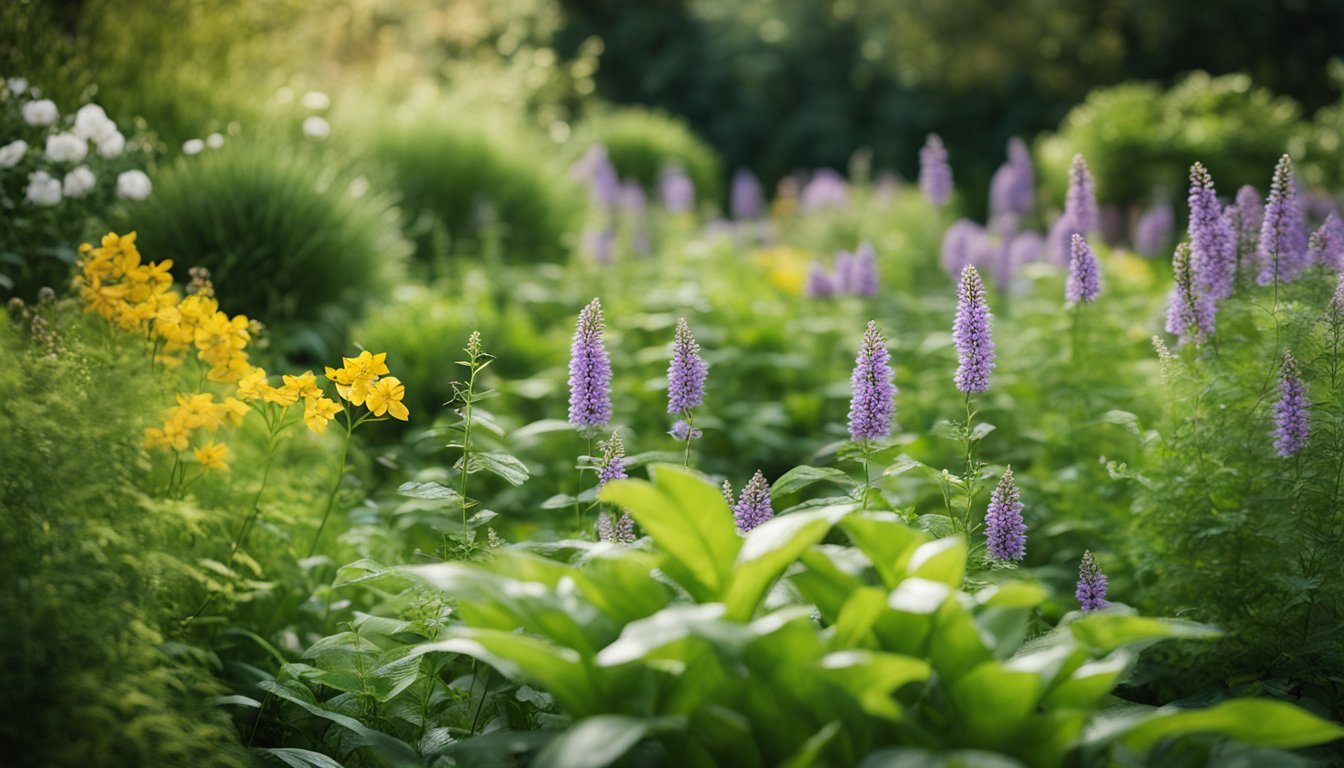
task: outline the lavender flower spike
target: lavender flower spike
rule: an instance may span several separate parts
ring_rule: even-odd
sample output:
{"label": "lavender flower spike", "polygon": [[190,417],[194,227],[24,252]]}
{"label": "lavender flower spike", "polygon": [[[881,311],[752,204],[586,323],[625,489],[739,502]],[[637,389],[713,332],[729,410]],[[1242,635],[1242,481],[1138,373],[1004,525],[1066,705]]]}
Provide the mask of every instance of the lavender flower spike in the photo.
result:
{"label": "lavender flower spike", "polygon": [[1323,264],[1336,272],[1344,271],[1344,224],[1334,212],[1328,214],[1322,225],[1311,237],[1309,241],[1310,262]]}
{"label": "lavender flower spike", "polygon": [[1200,291],[1216,301],[1231,296],[1234,286],[1237,261],[1235,233],[1218,200],[1211,176],[1201,163],[1196,162],[1190,169],[1190,185],[1188,199],[1190,210],[1189,232],[1191,247],[1191,268],[1196,284]]}
{"label": "lavender flower spike", "polygon": [[1081,234],[1073,233],[1071,241],[1071,254],[1069,274],[1066,285],[1066,299],[1069,305],[1075,305],[1080,302],[1092,303],[1100,293],[1100,268],[1096,257]]}
{"label": "lavender flower spike", "polygon": [[1099,223],[1098,208],[1091,174],[1082,155],[1076,153],[1071,163],[1064,215],[1068,217],[1074,232],[1086,234],[1096,229]]}
{"label": "lavender flower spike", "polygon": [[854,255],[852,265],[852,292],[860,296],[877,296],[879,288],[876,253],[870,242],[864,241],[859,246]]}
{"label": "lavender flower spike", "polygon": [[1160,203],[1151,207],[1143,214],[1135,225],[1132,241],[1133,249],[1139,254],[1150,257],[1157,255],[1170,242],[1174,226],[1174,212],[1168,203]]}
{"label": "lavender flower spike", "polygon": [[827,298],[833,296],[837,291],[836,279],[818,262],[814,261],[810,264],[807,279],[804,288],[805,295],[809,298]]}
{"label": "lavender flower spike", "polygon": [[980,276],[974,267],[968,266],[963,269],[958,289],[958,306],[953,327],[953,338],[959,357],[959,365],[954,378],[957,389],[966,393],[981,393],[988,390],[990,374],[995,366],[995,351],[991,329],[991,315],[986,302],[986,293]]}
{"label": "lavender flower spike", "polygon": [[744,534],[773,518],[774,514],[772,508],[769,485],[759,469],[742,490],[734,510],[734,517],[739,532]]}
{"label": "lavender flower spike", "polygon": [[684,318],[679,318],[676,325],[673,354],[668,371],[668,414],[682,413],[702,404],[707,373],[707,366],[700,358],[700,347],[692,335]]}
{"label": "lavender flower spike", "polygon": [[597,472],[598,478],[598,488],[600,489],[613,480],[628,478],[624,465],[625,451],[623,441],[618,432],[614,432],[609,440],[602,442],[599,446],[602,451],[601,464]]}
{"label": "lavender flower spike", "polygon": [[952,192],[952,174],[948,161],[948,154],[938,134],[929,134],[925,144],[920,151],[920,172],[919,181],[922,192],[928,201],[935,206],[942,207],[949,202]]}
{"label": "lavender flower spike", "polygon": [[622,511],[619,518],[614,519],[610,513],[604,512],[598,517],[597,526],[599,540],[607,543],[630,544],[636,540],[634,521],[628,512]]}
{"label": "lavender flower spike", "polygon": [[1281,371],[1281,399],[1275,404],[1274,411],[1276,429],[1274,446],[1281,457],[1290,457],[1306,446],[1310,425],[1307,410],[1309,406],[1306,387],[1299,377],[1294,359],[1289,351],[1285,355]]}
{"label": "lavender flower spike", "polygon": [[1170,295],[1167,319],[1165,328],[1170,333],[1179,337],[1182,342],[1202,343],[1215,329],[1216,306],[1211,297],[1201,291],[1193,278],[1189,246],[1182,242],[1177,248],[1173,258],[1175,277],[1175,285]]}
{"label": "lavender flower spike", "polygon": [[1272,181],[1270,194],[1266,202],[1257,252],[1260,269],[1257,282],[1261,285],[1294,280],[1306,265],[1306,233],[1304,220],[1296,198],[1291,160],[1285,153],[1277,164]]}
{"label": "lavender flower spike", "polygon": [[1109,607],[1110,603],[1106,600],[1108,583],[1108,579],[1101,571],[1090,551],[1085,550],[1080,565],[1080,575],[1075,594],[1083,612],[1099,610]]}
{"label": "lavender flower spike", "polygon": [[764,195],[760,182],[750,170],[744,168],[736,171],[733,177],[730,198],[731,215],[736,221],[753,220],[761,218],[765,209]]}
{"label": "lavender flower spike", "polygon": [[694,183],[684,169],[679,164],[670,164],[663,169],[659,182],[659,193],[663,206],[670,212],[674,214],[692,213],[695,205],[695,194]]}
{"label": "lavender flower spike", "polygon": [[1021,514],[1023,507],[1011,467],[1008,467],[991,495],[985,519],[986,528],[987,548],[990,557],[1000,560],[1021,560],[1025,557],[1026,528]]}
{"label": "lavender flower spike", "polygon": [[1257,254],[1260,230],[1263,222],[1264,208],[1254,187],[1245,184],[1238,190],[1234,204],[1228,211],[1236,240],[1238,264],[1240,269],[1249,269],[1250,260]]}
{"label": "lavender flower spike", "polygon": [[875,322],[870,321],[863,336],[852,377],[852,397],[849,415],[849,430],[852,440],[857,443],[888,436],[895,411],[895,396],[897,389],[892,382],[893,374],[889,364],[890,357],[884,339]]}
{"label": "lavender flower spike", "polygon": [[610,420],[612,411],[610,388],[612,373],[608,356],[602,341],[604,326],[600,300],[596,298],[580,312],[572,345],[569,372],[570,399],[569,422],[582,432],[591,433],[606,426]]}

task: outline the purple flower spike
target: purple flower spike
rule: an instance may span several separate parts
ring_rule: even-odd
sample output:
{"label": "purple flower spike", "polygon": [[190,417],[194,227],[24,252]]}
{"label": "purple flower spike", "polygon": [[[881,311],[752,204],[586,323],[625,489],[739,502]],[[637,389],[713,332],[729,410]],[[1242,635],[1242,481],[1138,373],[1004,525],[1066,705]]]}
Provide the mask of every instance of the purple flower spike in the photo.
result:
{"label": "purple flower spike", "polygon": [[693,209],[695,204],[695,194],[694,185],[691,179],[681,167],[676,165],[670,165],[663,170],[659,184],[659,192],[663,206],[670,212],[676,214],[690,213]]}
{"label": "purple flower spike", "polygon": [[950,200],[952,192],[952,174],[948,161],[948,154],[938,134],[929,134],[925,144],[920,151],[920,170],[919,183],[925,198],[932,204],[939,207],[946,205]]}
{"label": "purple flower spike", "polygon": [[731,216],[738,221],[755,220],[761,218],[765,209],[764,195],[760,182],[750,170],[740,168],[734,175],[731,189],[730,202]]}
{"label": "purple flower spike", "polygon": [[1100,268],[1096,257],[1082,235],[1076,233],[1072,235],[1070,269],[1066,287],[1066,298],[1069,305],[1080,303],[1092,303],[1100,293]]}
{"label": "purple flower spike", "polygon": [[1335,213],[1329,213],[1322,225],[1311,237],[1309,242],[1310,262],[1323,264],[1336,272],[1344,271],[1344,225]]}
{"label": "purple flower spike", "polygon": [[599,489],[612,480],[623,479],[628,477],[624,467],[625,451],[624,444],[619,432],[615,432],[608,441],[601,443],[599,447],[602,451],[601,465],[597,472]]}
{"label": "purple flower spike", "polygon": [[615,521],[610,513],[604,512],[598,517],[597,526],[599,540],[606,543],[631,544],[636,540],[635,531],[635,524],[628,512],[622,511]]}
{"label": "purple flower spike", "polygon": [[1220,300],[1231,295],[1234,287],[1237,262],[1236,235],[1218,200],[1212,178],[1203,165],[1197,162],[1190,168],[1190,185],[1188,199],[1190,210],[1189,230],[1191,249],[1191,269],[1196,285],[1202,293],[1215,300]]}
{"label": "purple flower spike", "polygon": [[943,267],[951,278],[955,279],[966,266],[979,263],[988,235],[982,226],[968,219],[958,219],[946,231],[941,245],[940,258]]}
{"label": "purple flower spike", "polygon": [[830,168],[822,168],[817,170],[803,188],[799,196],[799,205],[803,212],[810,213],[830,209],[844,209],[848,203],[849,192],[847,183],[840,173]]}
{"label": "purple flower spike", "polygon": [[693,336],[684,318],[679,318],[676,325],[673,354],[668,371],[668,390],[669,396],[668,413],[672,414],[685,412],[702,404],[708,366],[700,359],[700,348]]}
{"label": "purple flower spike", "polygon": [[1082,611],[1087,612],[1103,609],[1111,604],[1106,600],[1108,584],[1108,579],[1101,571],[1090,551],[1085,550],[1080,565],[1080,574],[1075,594]]}
{"label": "purple flower spike", "polygon": [[1174,229],[1174,212],[1170,204],[1162,203],[1150,207],[1139,219],[1135,226],[1132,242],[1135,252],[1152,258],[1169,245]]}
{"label": "purple flower spike", "polygon": [[603,209],[613,209],[618,204],[620,193],[620,182],[616,171],[609,158],[607,149],[604,145],[596,144],[590,148],[575,168],[575,175],[587,179],[590,186],[590,194],[592,202]]}
{"label": "purple flower spike", "polygon": [[874,322],[870,321],[864,334],[857,356],[852,378],[852,396],[849,414],[849,432],[854,443],[889,436],[895,410],[895,396],[898,390],[892,382],[893,374],[889,364],[890,356],[885,344],[885,340]]}
{"label": "purple flower spike", "polygon": [[954,378],[957,389],[966,393],[981,393],[988,390],[990,375],[994,367],[995,350],[991,332],[991,315],[987,305],[985,289],[979,273],[970,265],[963,269],[958,289],[958,306],[953,327],[953,338],[959,357],[959,365]]}
{"label": "purple flower spike", "polygon": [[827,298],[833,296],[837,290],[836,280],[820,263],[813,261],[810,266],[805,289],[805,295],[809,298]]}
{"label": "purple flower spike", "polygon": [[854,256],[852,270],[852,292],[860,296],[876,296],[879,291],[876,252],[870,242],[864,241],[859,246]]}
{"label": "purple flower spike", "polygon": [[1021,560],[1025,557],[1026,528],[1022,516],[1023,505],[1020,500],[1020,492],[1015,483],[1011,467],[1008,467],[991,495],[985,519],[986,528],[987,548],[990,557],[1000,560]]}
{"label": "purple flower spike", "polygon": [[610,420],[612,411],[610,388],[612,373],[608,356],[602,340],[604,325],[600,300],[595,298],[580,312],[572,344],[569,371],[570,400],[569,411],[569,422],[582,432],[590,433],[606,426]]}
{"label": "purple flower spike", "polygon": [[1177,248],[1173,257],[1175,285],[1170,296],[1166,327],[1167,331],[1179,337],[1182,342],[1201,343],[1215,331],[1216,306],[1211,297],[1203,293],[1195,282],[1192,274],[1190,250],[1186,243],[1181,243]]}
{"label": "purple flower spike", "polygon": [[743,489],[734,508],[734,517],[739,533],[745,534],[762,524],[772,519],[774,515],[771,502],[770,489],[761,471],[758,470]]}
{"label": "purple flower spike", "polygon": [[1306,387],[1299,377],[1294,359],[1290,352],[1285,354],[1281,370],[1281,397],[1274,407],[1275,425],[1275,437],[1274,446],[1281,457],[1290,457],[1306,446],[1310,427],[1307,411],[1309,404]]}
{"label": "purple flower spike", "polygon": [[835,274],[838,292],[844,294],[854,293],[854,254],[846,250],[841,250],[835,257]]}
{"label": "purple flower spike", "polygon": [[1263,222],[1264,208],[1254,187],[1245,184],[1238,190],[1234,205],[1229,207],[1228,212],[1237,243],[1237,253],[1239,269],[1245,270],[1250,268],[1250,264],[1258,250],[1259,234]]}
{"label": "purple flower spike", "polygon": [[1068,217],[1073,227],[1072,232],[1086,234],[1096,229],[1099,224],[1098,208],[1091,174],[1082,155],[1076,153],[1071,163],[1064,215]]}
{"label": "purple flower spike", "polygon": [[1020,138],[1013,137],[1008,144],[1008,161],[998,168],[991,180],[990,195],[990,220],[1014,219],[1031,213],[1035,206],[1035,191],[1034,170],[1028,149]]}
{"label": "purple flower spike", "polygon": [[1260,285],[1293,281],[1306,266],[1306,233],[1303,217],[1297,201],[1291,159],[1285,153],[1279,161],[1274,172],[1270,194],[1266,201],[1257,252],[1257,259],[1260,269],[1257,280]]}

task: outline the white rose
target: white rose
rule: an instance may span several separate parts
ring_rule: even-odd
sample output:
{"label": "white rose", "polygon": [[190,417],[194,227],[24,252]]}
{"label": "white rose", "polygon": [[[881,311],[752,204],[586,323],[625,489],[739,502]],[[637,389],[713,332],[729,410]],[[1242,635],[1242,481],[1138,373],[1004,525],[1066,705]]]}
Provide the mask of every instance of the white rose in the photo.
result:
{"label": "white rose", "polygon": [[212,149],[219,149],[224,145],[225,139],[223,135],[217,132],[209,135],[205,140],[206,146]]}
{"label": "white rose", "polygon": [[88,154],[88,145],[86,141],[70,133],[61,133],[47,137],[45,154],[48,159],[54,162],[81,162]]}
{"label": "white rose", "polygon": [[21,107],[21,112],[24,122],[31,126],[45,126],[50,125],[58,119],[59,113],[53,101],[45,99],[26,103]]}
{"label": "white rose", "polygon": [[93,140],[102,135],[116,129],[115,125],[107,116],[103,108],[95,104],[87,104],[78,110],[75,120],[74,133],[81,138],[87,140]]}
{"label": "white rose", "polygon": [[136,201],[144,200],[149,196],[152,189],[151,181],[143,171],[137,170],[130,170],[118,175],[116,187],[116,194],[120,198]]}
{"label": "white rose", "polygon": [[98,150],[98,154],[106,158],[115,158],[121,155],[125,147],[126,142],[124,136],[118,131],[114,129],[109,132],[104,134],[100,134],[95,140]]}
{"label": "white rose", "polygon": [[303,133],[310,138],[323,139],[329,135],[330,131],[330,125],[325,119],[319,116],[310,116],[304,120],[302,127]]}
{"label": "white rose", "polygon": [[20,162],[28,150],[28,144],[22,140],[16,140],[7,144],[0,148],[0,168],[12,168]]}
{"label": "white rose", "polygon": [[200,139],[190,139],[183,143],[182,150],[186,155],[196,155],[203,151],[205,147],[205,143]]}
{"label": "white rose", "polygon": [[51,177],[46,171],[38,171],[29,175],[29,184],[26,191],[27,199],[35,205],[40,206],[54,206],[60,203],[62,198],[61,180]]}
{"label": "white rose", "polygon": [[79,198],[84,196],[94,189],[96,182],[95,176],[87,166],[79,166],[65,175],[63,182],[62,189],[64,196],[68,198]]}
{"label": "white rose", "polygon": [[28,83],[27,79],[15,77],[6,79],[6,88],[15,96],[21,95],[28,89]]}

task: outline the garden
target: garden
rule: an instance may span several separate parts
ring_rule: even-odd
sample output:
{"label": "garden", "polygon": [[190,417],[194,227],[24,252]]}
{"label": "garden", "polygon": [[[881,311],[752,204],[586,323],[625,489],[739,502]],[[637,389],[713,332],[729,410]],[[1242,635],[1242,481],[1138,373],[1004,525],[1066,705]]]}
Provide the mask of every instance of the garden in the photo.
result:
{"label": "garden", "polygon": [[738,0],[629,4],[572,0],[347,0],[313,5],[285,0],[18,0],[0,7],[0,299],[0,765],[63,767],[822,766],[988,768],[1344,765],[1344,58],[1328,30],[1344,28],[1344,11],[1327,3],[1264,3],[1221,18],[1151,2],[1104,3],[1108,12],[1047,0],[1018,15],[983,0],[871,3]]}

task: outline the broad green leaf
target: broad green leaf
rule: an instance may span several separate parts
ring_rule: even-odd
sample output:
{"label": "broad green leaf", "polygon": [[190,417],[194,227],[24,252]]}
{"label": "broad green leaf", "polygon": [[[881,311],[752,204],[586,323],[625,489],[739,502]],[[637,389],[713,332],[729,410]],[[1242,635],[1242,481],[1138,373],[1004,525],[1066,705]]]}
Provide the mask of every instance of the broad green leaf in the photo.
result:
{"label": "broad green leaf", "polygon": [[307,701],[288,688],[273,681],[261,681],[258,686],[263,690],[279,698],[292,703],[315,716],[329,721],[349,731],[348,743],[357,746],[377,748],[400,762],[419,762],[417,754],[409,745],[390,735],[370,728],[351,717],[327,709],[317,704]]}
{"label": "broad green leaf", "polygon": [[1044,687],[1039,676],[1029,671],[1015,671],[996,661],[989,661],[975,667],[952,684],[948,690],[958,723],[969,743],[982,747],[1001,749],[1012,745],[1019,728],[1034,710]]}
{"label": "broad green leaf", "polygon": [[843,727],[841,721],[837,720],[827,724],[816,733],[811,736],[800,748],[781,763],[779,768],[809,768],[822,763],[821,756],[824,750],[837,735],[841,733]]}
{"label": "broad green leaf", "polygon": [[907,566],[907,576],[926,579],[943,583],[955,589],[959,589],[964,581],[967,556],[966,540],[959,535],[936,540],[919,546],[912,555]]}
{"label": "broad green leaf", "polygon": [[688,637],[701,637],[719,645],[738,648],[749,639],[744,626],[723,620],[727,609],[723,604],[711,603],[698,605],[679,604],[670,606],[649,617],[627,624],[618,639],[599,652],[596,659],[599,666],[617,666],[639,661],[654,651]]}
{"label": "broad green leaf", "polygon": [[855,546],[868,556],[881,579],[888,589],[895,589],[907,575],[907,567],[917,547],[929,540],[925,535],[911,528],[897,515],[887,512],[872,512],[848,515],[839,525],[849,536]]}
{"label": "broad green leaf", "polygon": [[419,656],[410,655],[391,661],[375,669],[368,677],[368,693],[379,702],[388,702],[414,684],[420,676],[419,672],[421,660]]}
{"label": "broad green leaf", "polygon": [[[503,451],[485,451],[471,453],[468,471],[473,473],[484,470],[500,477],[513,486],[520,486],[529,479],[530,475],[526,466],[521,460]],[[455,467],[459,468],[461,459]]]}
{"label": "broad green leaf", "polygon": [[804,570],[791,574],[789,580],[807,600],[813,603],[826,621],[835,623],[852,591],[865,586],[861,577],[837,565],[836,557],[843,557],[854,551],[848,548],[822,545],[800,554],[799,561],[805,566]]}
{"label": "broad green leaf", "polygon": [[1188,639],[1212,639],[1220,636],[1221,632],[1209,626],[1184,620],[1151,618],[1136,615],[1104,611],[1083,615],[1067,625],[1078,640],[1103,652],[1134,644],[1171,638]]}
{"label": "broad green leaf", "polygon": [[553,419],[544,419],[527,424],[513,432],[513,440],[519,441],[536,436],[557,432],[571,432],[574,428],[567,420]]}
{"label": "broad green leaf", "polygon": [[859,768],[1026,768],[1025,764],[1005,755],[994,753],[969,750],[938,752],[916,748],[895,748],[881,750],[871,753],[859,764]]}
{"label": "broad green leaf", "polygon": [[1140,750],[1148,749],[1164,738],[1196,733],[1215,733],[1255,746],[1285,748],[1296,748],[1328,743],[1344,738],[1344,727],[1319,717],[1289,703],[1268,699],[1233,699],[1206,709],[1188,710],[1161,708],[1128,731],[1120,738],[1127,747]]}
{"label": "broad green leaf", "polygon": [[899,476],[917,468],[929,469],[926,465],[905,454],[902,454],[894,460],[894,462],[884,470],[883,475],[885,477]]}
{"label": "broad green leaf", "polygon": [[637,552],[612,544],[606,552],[599,551],[571,574],[585,599],[620,625],[647,617],[666,607],[672,596],[672,591],[667,585],[651,577],[656,561],[654,557],[644,552]]}
{"label": "broad green leaf", "polygon": [[600,495],[602,500],[625,508],[667,556],[663,570],[702,603],[721,600],[728,586],[729,574],[742,544],[731,514],[719,490],[691,473],[677,467],[658,465],[654,468],[654,481],[619,480],[606,484]]}
{"label": "broad green leaf", "polygon": [[745,621],[751,618],[769,588],[802,553],[824,538],[836,521],[849,512],[853,506],[843,506],[787,515],[772,519],[752,530],[745,538],[738,555],[724,602],[731,620]]}
{"label": "broad green leaf", "polygon": [[578,717],[601,710],[602,700],[592,685],[598,683],[577,652],[542,639],[510,631],[464,628],[456,631],[457,636],[415,647],[412,653],[416,656],[438,652],[458,653],[485,662],[507,677],[521,682],[538,685],[553,695],[564,709]]}
{"label": "broad green leaf", "polygon": [[975,596],[978,603],[990,607],[1015,608],[1034,608],[1045,600],[1048,594],[1044,587],[1035,583],[1023,581],[1012,581],[1002,584],[989,586],[977,592]]}
{"label": "broad green leaf", "polygon": [[543,749],[532,764],[538,768],[603,768],[617,761],[661,725],[657,719],[631,717],[619,715],[598,715],[577,722],[554,739]]}
{"label": "broad green leaf", "polygon": [[789,470],[778,478],[771,486],[771,497],[777,502],[783,497],[820,482],[830,482],[845,488],[853,488],[857,483],[844,471],[829,467],[814,467],[807,465],[801,465]]}
{"label": "broad green leaf", "polygon": [[460,504],[461,496],[457,491],[438,482],[431,481],[429,482],[405,482],[398,487],[398,494],[412,498],[432,500],[438,500]]}
{"label": "broad green leaf", "polygon": [[831,644],[834,649],[860,648],[872,648],[876,641],[872,632],[875,621],[888,609],[887,603],[888,593],[879,588],[863,586],[854,590],[841,608],[837,619],[833,622],[835,631]]}
{"label": "broad green leaf", "polygon": [[1069,678],[1061,682],[1048,692],[1043,701],[1046,707],[1052,709],[1063,709],[1070,708],[1088,710],[1096,708],[1107,697],[1133,660],[1133,656],[1126,651],[1117,651],[1106,658],[1086,663],[1073,671]]}
{"label": "broad green leaf", "polygon": [[946,585],[921,579],[908,579],[900,584],[887,598],[887,606],[890,610],[879,615],[873,626],[874,633],[882,650],[923,657],[935,624],[935,618],[940,608],[949,601],[953,593]]}
{"label": "broad green leaf", "polygon": [[892,720],[902,719],[903,715],[900,708],[892,698],[892,693],[908,683],[925,680],[932,674],[932,669],[926,661],[904,655],[851,650],[832,653],[821,659],[820,668],[822,678],[852,695],[869,714]]}
{"label": "broad green leaf", "polygon": [[344,768],[339,762],[324,754],[308,750],[293,748],[259,748],[255,751],[261,754],[272,758],[293,768]]}
{"label": "broad green leaf", "polygon": [[928,642],[928,653],[939,674],[949,680],[956,680],[973,668],[991,659],[992,655],[989,649],[990,640],[984,637],[971,614],[953,594],[953,599],[946,600],[940,607],[934,618],[934,630]]}
{"label": "broad green leaf", "polygon": [[539,507],[544,510],[549,510],[567,508],[572,508],[577,502],[576,498],[567,494],[556,494],[545,500]]}

